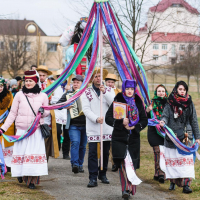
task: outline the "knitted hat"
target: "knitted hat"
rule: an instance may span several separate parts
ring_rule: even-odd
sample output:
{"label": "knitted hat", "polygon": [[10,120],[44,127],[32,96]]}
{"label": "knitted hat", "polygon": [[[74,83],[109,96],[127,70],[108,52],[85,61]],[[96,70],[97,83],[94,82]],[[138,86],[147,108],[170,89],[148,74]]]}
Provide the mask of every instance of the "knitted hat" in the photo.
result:
{"label": "knitted hat", "polygon": [[10,87],[12,87],[14,85],[18,86],[17,85],[17,80],[15,79],[11,79],[10,82]]}
{"label": "knitted hat", "polygon": [[5,79],[0,78],[0,85],[5,85]]}
{"label": "knitted hat", "polygon": [[36,82],[35,83],[39,82],[38,81],[38,78],[35,70],[29,70],[31,71],[26,71],[24,72],[25,78],[25,80],[30,79]]}
{"label": "knitted hat", "polygon": [[18,81],[22,80],[23,79],[19,76],[18,76],[14,78]]}

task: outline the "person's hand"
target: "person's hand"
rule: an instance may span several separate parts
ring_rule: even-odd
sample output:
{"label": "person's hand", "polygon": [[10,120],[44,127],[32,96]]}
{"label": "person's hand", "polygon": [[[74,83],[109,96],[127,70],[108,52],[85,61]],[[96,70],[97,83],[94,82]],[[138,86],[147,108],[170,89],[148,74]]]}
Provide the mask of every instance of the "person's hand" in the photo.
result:
{"label": "person's hand", "polygon": [[42,116],[44,113],[44,108],[40,107],[39,110],[39,111],[41,114]]}
{"label": "person's hand", "polygon": [[123,120],[123,124],[124,126],[128,125],[129,121],[129,119],[128,118],[124,118]]}
{"label": "person's hand", "polygon": [[146,112],[148,112],[149,113],[153,108],[151,104],[150,106],[146,108]]}
{"label": "person's hand", "polygon": [[198,139],[196,139],[196,144],[197,142],[200,146],[200,140]]}
{"label": "person's hand", "polygon": [[97,120],[96,119],[97,123],[103,124],[103,118],[104,120],[103,116],[101,119],[100,116]]}
{"label": "person's hand", "polygon": [[66,89],[67,91],[71,89],[70,85],[66,85],[65,87],[65,91]]}
{"label": "person's hand", "polygon": [[135,126],[129,127],[129,125],[127,125],[124,127],[128,130],[132,130],[135,129]]}
{"label": "person's hand", "polygon": [[159,124],[162,128],[163,126],[164,128],[165,122],[161,120]]}
{"label": "person's hand", "polygon": [[102,91],[104,93],[105,92],[105,88],[104,85],[102,85],[99,87],[100,91]]}

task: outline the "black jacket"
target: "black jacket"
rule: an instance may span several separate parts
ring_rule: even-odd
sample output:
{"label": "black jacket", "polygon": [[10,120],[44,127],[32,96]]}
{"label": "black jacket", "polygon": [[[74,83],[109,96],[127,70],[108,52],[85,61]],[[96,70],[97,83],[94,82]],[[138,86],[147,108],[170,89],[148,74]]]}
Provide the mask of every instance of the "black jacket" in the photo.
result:
{"label": "black jacket", "polygon": [[[130,136],[130,131],[129,131],[124,127],[123,123],[123,119],[114,119],[113,116],[113,104],[110,106],[106,114],[106,118],[105,119],[106,123],[114,128],[112,135],[112,148],[113,160],[115,164],[119,167],[121,163],[124,159],[126,155],[127,149],[128,149],[132,159],[133,163],[135,169],[138,169],[140,166],[140,131],[146,127],[148,123],[148,120],[142,101],[138,95],[135,95],[135,100],[139,113],[139,118],[140,118],[139,122],[135,125],[135,129],[132,130],[132,134]],[[122,93],[118,93],[114,100],[114,101],[123,103],[127,103],[123,97]]]}

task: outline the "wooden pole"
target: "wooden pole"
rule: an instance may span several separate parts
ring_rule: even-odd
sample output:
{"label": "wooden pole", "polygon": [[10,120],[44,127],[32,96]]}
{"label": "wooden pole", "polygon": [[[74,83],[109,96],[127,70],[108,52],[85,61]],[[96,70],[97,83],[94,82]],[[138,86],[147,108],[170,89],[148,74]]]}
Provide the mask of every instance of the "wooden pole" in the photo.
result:
{"label": "wooden pole", "polygon": [[[101,15],[99,12],[99,48],[100,64],[100,68],[101,80],[101,84],[100,82],[101,86],[103,82],[103,72],[102,57],[102,51],[103,47],[102,38],[102,22],[100,16]],[[100,130],[101,146],[101,155],[100,157],[101,161],[100,159],[101,166],[101,170],[103,170],[103,124],[104,123],[100,124]],[[103,105],[102,107],[103,99],[103,95],[101,91],[100,94],[100,116],[102,119],[103,115]]]}

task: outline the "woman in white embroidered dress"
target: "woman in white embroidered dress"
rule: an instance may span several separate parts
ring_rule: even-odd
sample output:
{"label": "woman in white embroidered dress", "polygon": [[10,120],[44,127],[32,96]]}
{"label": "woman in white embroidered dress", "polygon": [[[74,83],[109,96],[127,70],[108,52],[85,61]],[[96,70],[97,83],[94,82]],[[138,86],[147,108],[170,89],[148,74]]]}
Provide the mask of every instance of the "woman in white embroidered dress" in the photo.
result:
{"label": "woman in white embroidered dress", "polygon": [[[48,172],[46,156],[44,139],[41,134],[40,126],[39,125],[34,134],[25,139],[18,142],[14,143],[13,153],[11,165],[11,171],[12,177],[18,177],[18,181],[21,183],[24,181],[30,189],[35,189],[35,184],[39,184],[40,176],[43,175],[48,175]],[[17,130],[16,135],[22,135],[29,127],[34,120],[35,116],[26,98],[27,97],[36,114],[40,108],[43,118],[49,114],[49,111],[45,111],[40,106],[48,106],[48,98],[46,94],[42,93],[37,83],[39,79],[38,78],[35,71],[25,71],[25,85],[21,91],[17,93],[15,97],[9,114],[3,126],[1,126],[0,133],[7,131],[11,125],[15,120],[15,125]],[[43,119],[41,119],[40,123],[43,124]]]}

